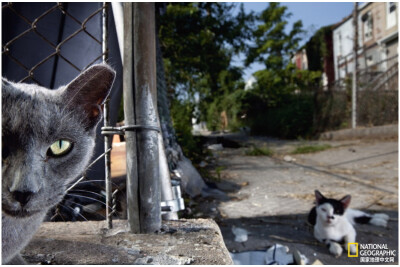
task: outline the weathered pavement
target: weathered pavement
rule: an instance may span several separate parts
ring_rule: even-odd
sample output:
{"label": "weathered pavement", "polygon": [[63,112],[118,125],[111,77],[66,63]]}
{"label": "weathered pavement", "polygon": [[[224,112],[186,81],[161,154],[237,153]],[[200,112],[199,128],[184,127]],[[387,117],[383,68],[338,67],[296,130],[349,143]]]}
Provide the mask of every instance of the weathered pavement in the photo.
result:
{"label": "weathered pavement", "polygon": [[[311,264],[318,258],[323,264],[360,264],[360,258],[348,258],[346,254],[338,258],[329,255],[327,248],[315,242],[311,229],[306,222],[307,214],[313,205],[315,188],[330,197],[340,198],[347,194],[352,194],[351,207],[371,212],[386,212],[391,218],[388,228],[365,225],[357,227],[357,241],[361,243],[388,244],[389,249],[398,249],[398,140],[384,141],[328,141],[310,143],[330,144],[332,148],[318,153],[295,155],[289,154],[296,146],[310,144],[309,142],[289,142],[263,138],[246,138],[242,136],[229,136],[243,144],[251,143],[257,147],[267,146],[275,152],[272,157],[260,156],[245,156],[245,150],[249,148],[229,149],[215,152],[217,164],[222,170],[220,174],[222,181],[219,186],[234,183],[242,186],[238,191],[229,193],[232,200],[215,204],[219,214],[216,219],[222,231],[227,248],[232,252],[255,250],[263,250],[277,243],[287,245],[291,250],[297,249],[308,258]],[[246,229],[249,233],[249,241],[240,243],[234,241],[232,225]],[[397,256],[394,260],[398,262]]]}
{"label": "weathered pavement", "polygon": [[31,264],[59,264],[123,265],[127,264],[142,265],[146,264],[157,265],[181,265],[185,264],[206,265],[222,265],[233,264],[222,238],[220,231],[214,221],[205,219],[185,220],[163,222],[162,231],[157,234],[132,234],[128,232],[126,221],[120,220],[113,221],[114,229],[106,230],[106,221],[68,222],[51,222],[43,223],[31,242],[22,252],[23,257]]}

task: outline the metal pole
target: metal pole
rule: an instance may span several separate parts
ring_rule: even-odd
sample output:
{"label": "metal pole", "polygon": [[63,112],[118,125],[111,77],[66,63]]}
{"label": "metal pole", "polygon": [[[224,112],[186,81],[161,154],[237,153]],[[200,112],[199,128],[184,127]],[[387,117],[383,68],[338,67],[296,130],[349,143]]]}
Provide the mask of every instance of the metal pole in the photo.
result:
{"label": "metal pole", "polygon": [[[156,71],[156,54],[155,31],[155,7],[154,3],[142,3],[134,2],[134,22],[134,56],[135,90],[135,101],[136,123],[142,125],[158,127],[157,106]],[[161,198],[159,172],[158,131],[143,129],[137,132],[139,195],[140,217],[140,229],[142,233],[153,233],[159,231],[161,227]]]}
{"label": "metal pole", "polygon": [[116,31],[121,57],[122,65],[124,62],[124,18],[123,7],[123,3],[119,2],[111,2],[114,20]]}
{"label": "metal pole", "polygon": [[[161,193],[161,200],[164,201],[171,201],[174,199],[174,195],[172,189],[170,176],[167,158],[166,157],[165,149],[163,139],[161,132],[160,132],[158,136],[159,156],[160,165],[159,165]],[[169,212],[161,216],[165,220],[178,220],[178,216],[177,212]]]}
{"label": "metal pole", "polygon": [[[170,172],[166,155],[165,149],[162,132],[160,130],[159,137],[159,154],[160,166],[159,164],[160,172],[161,198],[162,202],[166,202],[174,200],[175,197],[173,191],[171,183]],[[160,76],[164,79],[162,56],[159,41],[159,40],[156,36],[156,53],[157,75],[157,80],[160,79]],[[178,216],[177,212],[171,212],[173,211],[162,214],[162,220],[178,220]],[[159,123],[160,129],[162,128],[160,118]],[[158,92],[160,92],[160,88],[157,88]]]}
{"label": "metal pole", "polygon": [[[133,73],[133,24],[133,3],[123,3],[124,21],[124,47],[123,56],[124,60],[123,69],[123,91],[124,107],[125,125],[136,125],[135,114],[134,80]],[[127,195],[127,215],[130,232],[135,233],[140,233],[139,207],[139,200],[138,196],[139,194],[138,185],[137,150],[136,133],[132,131],[125,131],[126,143],[126,149]]]}
{"label": "metal pole", "polygon": [[356,106],[357,96],[357,71],[358,57],[357,53],[358,49],[358,3],[356,2],[354,3],[353,20],[354,35],[353,56],[353,62],[354,64],[352,82],[352,129],[356,128],[357,104]]}
{"label": "metal pole", "polygon": [[[104,142],[105,151],[107,151],[109,151],[105,154],[105,175],[106,197],[106,217],[107,225],[108,229],[112,229],[112,195],[111,172],[111,166],[110,153],[109,149],[111,148],[112,140],[112,136],[108,135],[104,137],[105,143]],[[107,45],[108,37],[108,3],[104,2],[103,6],[102,19],[103,28],[102,41],[103,63],[107,62],[108,58],[108,43]],[[104,105],[104,125],[105,127],[109,126],[109,96]]]}

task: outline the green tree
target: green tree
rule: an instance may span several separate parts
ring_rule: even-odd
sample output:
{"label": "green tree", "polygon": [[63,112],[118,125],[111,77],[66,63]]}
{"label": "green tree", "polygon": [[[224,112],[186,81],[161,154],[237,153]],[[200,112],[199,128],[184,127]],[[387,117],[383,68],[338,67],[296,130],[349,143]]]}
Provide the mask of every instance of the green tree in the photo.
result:
{"label": "green tree", "polygon": [[256,79],[253,89],[244,95],[242,105],[248,117],[248,122],[254,133],[275,135],[281,137],[295,137],[310,134],[313,121],[313,96],[309,93],[314,86],[318,84],[321,73],[305,70],[298,70],[290,60],[298,49],[303,31],[301,21],[294,22],[290,30],[285,29],[289,27],[287,19],[291,16],[286,7],[276,3],[270,3],[267,8],[257,15],[258,24],[253,33],[253,39],[254,44],[250,46],[247,52],[246,66],[256,62],[264,64],[266,68],[253,74]]}
{"label": "green tree", "polygon": [[264,63],[267,69],[278,70],[283,69],[289,62],[290,56],[294,54],[298,48],[299,41],[301,41],[300,34],[303,33],[302,26],[302,22],[298,21],[294,23],[289,33],[284,32],[288,23],[287,19],[293,14],[287,12],[287,7],[283,6],[275,2],[271,2],[268,7],[257,16],[257,19],[260,23],[254,31],[253,34],[254,44],[248,49],[247,58],[245,62],[246,66],[247,66],[254,62]]}
{"label": "green tree", "polygon": [[[166,8],[165,14],[159,17],[159,37],[164,59],[168,87],[174,98],[182,98],[199,103],[200,119],[205,120],[210,103],[214,102],[229,91],[236,90],[235,82],[243,83],[242,78],[242,70],[231,65],[232,57],[245,49],[245,41],[250,38],[253,19],[253,14],[246,14],[242,5],[223,3],[169,3]],[[234,9],[238,9],[237,15],[232,15]]]}

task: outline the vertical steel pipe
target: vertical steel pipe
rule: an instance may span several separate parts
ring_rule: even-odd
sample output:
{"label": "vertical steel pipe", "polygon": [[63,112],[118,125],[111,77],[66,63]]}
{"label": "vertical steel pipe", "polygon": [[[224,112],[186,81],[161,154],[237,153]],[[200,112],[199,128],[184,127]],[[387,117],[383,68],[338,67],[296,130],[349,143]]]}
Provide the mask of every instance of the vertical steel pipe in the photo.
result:
{"label": "vertical steel pipe", "polygon": [[[112,195],[111,172],[111,162],[110,157],[111,153],[110,151],[105,154],[105,176],[106,198],[106,216],[108,230],[112,228]],[[104,64],[108,59],[108,3],[104,2],[103,6],[102,19],[103,32],[102,35],[102,49],[103,57],[102,57]],[[104,106],[104,125],[105,127],[109,126],[109,98],[106,99]],[[104,138],[104,143],[105,151],[108,151],[111,146],[112,142],[112,136],[106,135]]]}
{"label": "vertical steel pipe", "polygon": [[[161,193],[161,200],[164,201],[172,201],[174,198],[173,190],[172,189],[168,163],[166,156],[164,144],[162,135],[160,132],[158,136],[159,156],[159,165]],[[167,220],[178,220],[178,216],[177,212],[169,212],[163,215],[162,214],[162,219]]]}
{"label": "vertical steel pipe", "polygon": [[[123,89],[124,109],[125,125],[136,125],[135,114],[134,78],[133,65],[133,3],[123,3],[124,21],[124,28],[123,75]],[[127,194],[127,207],[128,225],[131,233],[140,233],[139,206],[139,186],[138,177],[136,137],[136,133],[132,131],[126,131],[125,135],[126,141],[126,150]]]}
{"label": "vertical steel pipe", "polygon": [[[135,90],[135,101],[136,123],[139,125],[158,127],[156,75],[156,52],[155,29],[155,3],[141,3],[135,2],[133,15],[134,19],[134,56]],[[137,132],[138,164],[139,192],[140,218],[141,233],[153,233],[159,231],[161,227],[161,198],[159,174],[158,131],[143,129]]]}

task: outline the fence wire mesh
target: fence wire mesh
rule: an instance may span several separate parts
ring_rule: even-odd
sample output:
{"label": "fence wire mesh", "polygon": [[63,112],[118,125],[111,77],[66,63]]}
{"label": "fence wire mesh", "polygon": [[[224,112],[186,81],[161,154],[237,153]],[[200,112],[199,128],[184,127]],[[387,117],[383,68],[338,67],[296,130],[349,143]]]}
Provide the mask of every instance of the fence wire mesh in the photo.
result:
{"label": "fence wire mesh", "polygon": [[[2,3],[2,12],[3,27],[2,36],[2,59],[3,71],[2,75],[13,81],[32,83],[51,88],[55,88],[70,81],[83,70],[96,63],[100,63],[107,58],[108,50],[103,39],[108,37],[103,24],[103,17],[108,11],[108,3]],[[68,196],[56,208],[51,220],[88,220],[80,213],[89,202],[104,204],[105,198],[100,188],[98,193],[94,192],[84,192],[74,187],[85,182],[86,178],[85,174],[75,183],[68,188]],[[87,169],[110,153],[111,148],[93,160]],[[91,180],[86,182],[95,184],[100,180]],[[77,198],[86,200],[77,202]],[[101,214],[99,218],[106,219]],[[57,72],[63,72],[57,76]]]}
{"label": "fence wire mesh", "polygon": [[[23,71],[25,75],[21,75],[14,80],[22,82],[32,82],[43,85],[36,76],[36,72],[44,71],[40,68],[49,68],[48,62],[52,62],[55,67],[60,59],[77,71],[80,72],[95,63],[100,61],[107,51],[101,52],[102,44],[101,35],[95,34],[99,26],[98,22],[101,18],[102,12],[105,8],[104,4],[92,11],[88,17],[81,17],[79,13],[74,14],[75,7],[68,9],[68,3],[32,3],[29,9],[23,7],[21,3],[7,3],[2,5],[3,21],[3,32],[2,49],[3,63],[5,55],[7,57]],[[79,62],[74,62],[67,56],[71,49],[79,50],[79,44],[76,40],[77,37],[93,44],[97,44],[100,52],[97,56],[90,58],[85,58],[85,63]],[[29,48],[31,41],[40,43],[41,51],[34,51]],[[10,25],[16,26],[10,23],[10,19],[19,21],[17,28],[11,31]],[[31,55],[37,54],[33,59],[37,61],[32,63],[32,57],[23,57],[27,52]],[[53,34],[55,30],[59,33],[57,35]],[[54,24],[54,21],[58,21],[59,25]]]}

